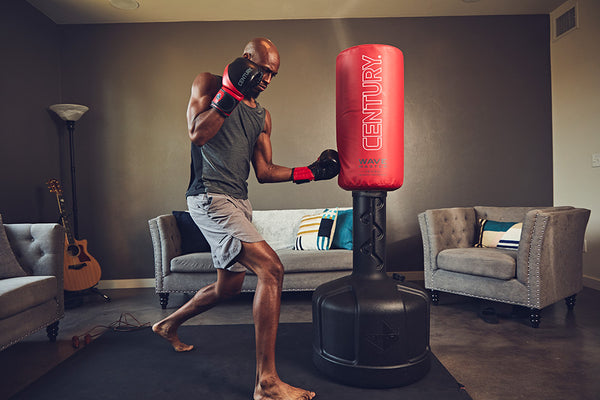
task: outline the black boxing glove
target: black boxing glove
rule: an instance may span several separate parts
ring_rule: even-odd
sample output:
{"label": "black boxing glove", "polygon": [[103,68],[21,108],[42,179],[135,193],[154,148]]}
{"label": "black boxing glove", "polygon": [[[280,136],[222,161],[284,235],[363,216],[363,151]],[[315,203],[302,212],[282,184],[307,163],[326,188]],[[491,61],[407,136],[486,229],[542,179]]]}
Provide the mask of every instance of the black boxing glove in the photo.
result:
{"label": "black boxing glove", "polygon": [[298,184],[305,183],[314,180],[322,180],[331,179],[338,175],[340,171],[339,157],[337,151],[329,149],[322,152],[318,159],[313,163],[306,167],[298,167],[292,169],[292,181]]}
{"label": "black boxing glove", "polygon": [[262,68],[247,58],[239,57],[225,67],[222,80],[222,86],[211,102],[211,106],[220,112],[225,117],[229,116],[238,103],[255,87],[262,81],[263,73]]}

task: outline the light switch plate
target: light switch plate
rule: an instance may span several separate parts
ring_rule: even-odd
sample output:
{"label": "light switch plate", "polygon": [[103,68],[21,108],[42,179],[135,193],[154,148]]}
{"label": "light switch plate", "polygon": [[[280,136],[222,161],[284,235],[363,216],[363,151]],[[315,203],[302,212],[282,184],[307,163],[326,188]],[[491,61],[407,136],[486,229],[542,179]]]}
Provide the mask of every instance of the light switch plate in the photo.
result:
{"label": "light switch plate", "polygon": [[600,153],[594,153],[596,154],[592,154],[592,167],[600,167]]}

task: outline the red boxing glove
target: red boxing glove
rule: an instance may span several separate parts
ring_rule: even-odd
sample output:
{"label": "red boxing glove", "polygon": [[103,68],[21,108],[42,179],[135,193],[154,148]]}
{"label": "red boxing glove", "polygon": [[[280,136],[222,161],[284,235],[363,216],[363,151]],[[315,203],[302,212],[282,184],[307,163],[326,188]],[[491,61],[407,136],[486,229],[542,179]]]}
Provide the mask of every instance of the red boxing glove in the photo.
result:
{"label": "red boxing glove", "polygon": [[240,57],[225,67],[222,80],[222,86],[211,102],[211,106],[217,110],[224,116],[229,116],[238,103],[255,87],[262,81],[263,73],[262,69],[256,64],[245,57]]}
{"label": "red boxing glove", "polygon": [[306,167],[298,167],[292,169],[292,181],[298,184],[305,183],[314,180],[320,180],[331,179],[338,175],[340,170],[339,159],[337,151],[329,149],[322,152],[318,159],[313,163]]}
{"label": "red boxing glove", "polygon": [[315,177],[312,171],[307,167],[297,167],[292,169],[292,176],[293,182],[298,184],[303,183],[305,183],[311,181],[315,179]]}

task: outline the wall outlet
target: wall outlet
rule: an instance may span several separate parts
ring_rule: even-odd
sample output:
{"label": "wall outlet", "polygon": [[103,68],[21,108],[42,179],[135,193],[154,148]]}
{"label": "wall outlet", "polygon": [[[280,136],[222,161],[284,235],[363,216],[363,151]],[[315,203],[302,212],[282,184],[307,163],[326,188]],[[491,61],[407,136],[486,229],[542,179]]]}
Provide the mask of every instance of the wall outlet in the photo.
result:
{"label": "wall outlet", "polygon": [[600,153],[595,153],[593,154],[592,155],[592,167],[600,167]]}

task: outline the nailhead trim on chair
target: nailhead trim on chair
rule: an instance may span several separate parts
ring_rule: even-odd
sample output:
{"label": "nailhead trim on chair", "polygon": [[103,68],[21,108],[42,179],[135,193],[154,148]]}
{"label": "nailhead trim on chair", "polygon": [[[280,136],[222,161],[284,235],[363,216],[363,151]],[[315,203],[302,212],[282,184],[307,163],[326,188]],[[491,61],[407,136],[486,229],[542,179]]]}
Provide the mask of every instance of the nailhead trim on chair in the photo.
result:
{"label": "nailhead trim on chair", "polygon": [[[538,220],[540,224],[541,235],[537,235],[537,241],[531,244],[529,252],[527,265],[528,269],[528,306],[534,308],[540,308],[540,296],[541,292],[540,287],[540,269],[539,267],[541,259],[542,240],[544,236],[549,216],[540,216],[539,212],[535,215],[535,220],[532,227],[531,236],[538,229]],[[535,284],[536,295],[535,304],[532,304],[534,299],[532,299],[532,278],[536,278]],[[535,266],[535,276],[532,276],[531,270],[532,266]],[[532,254],[532,249],[535,248],[535,253]]]}
{"label": "nailhead trim on chair", "polygon": [[[424,263],[430,268],[425,268],[425,278],[428,279],[429,286],[433,286],[433,272],[431,267],[431,263],[432,253],[431,248],[429,245],[429,240],[424,240],[423,243],[424,248],[426,253],[429,255],[428,259],[424,260]],[[427,233],[429,230],[429,224],[428,219],[426,214],[425,213],[422,217],[425,224],[427,228],[426,231]],[[427,272],[427,271],[431,271],[432,272]]]}

